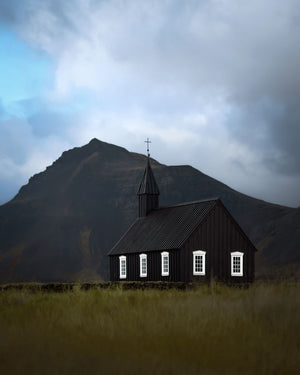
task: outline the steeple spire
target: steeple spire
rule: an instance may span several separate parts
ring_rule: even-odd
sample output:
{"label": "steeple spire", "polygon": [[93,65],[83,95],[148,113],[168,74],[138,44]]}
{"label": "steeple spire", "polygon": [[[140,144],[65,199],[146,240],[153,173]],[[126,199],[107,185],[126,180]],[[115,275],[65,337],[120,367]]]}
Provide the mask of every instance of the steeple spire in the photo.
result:
{"label": "steeple spire", "polygon": [[148,137],[146,142],[147,144],[147,162],[141,182],[137,194],[139,197],[139,217],[145,216],[152,210],[159,207],[159,194],[160,194],[150,163],[149,143],[151,143]]}

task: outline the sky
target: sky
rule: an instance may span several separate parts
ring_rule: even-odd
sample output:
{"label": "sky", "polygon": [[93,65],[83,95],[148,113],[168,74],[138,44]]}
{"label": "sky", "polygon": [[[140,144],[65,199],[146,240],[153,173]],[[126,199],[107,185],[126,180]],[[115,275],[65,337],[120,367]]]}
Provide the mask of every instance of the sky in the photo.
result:
{"label": "sky", "polygon": [[124,147],[130,151],[146,153],[145,139],[151,138],[151,156],[163,164],[172,165],[189,165],[245,194],[274,203],[296,207],[300,205],[300,0],[146,0],[0,0],[0,205],[10,200],[31,176],[44,170],[66,150],[84,145],[94,138]]}

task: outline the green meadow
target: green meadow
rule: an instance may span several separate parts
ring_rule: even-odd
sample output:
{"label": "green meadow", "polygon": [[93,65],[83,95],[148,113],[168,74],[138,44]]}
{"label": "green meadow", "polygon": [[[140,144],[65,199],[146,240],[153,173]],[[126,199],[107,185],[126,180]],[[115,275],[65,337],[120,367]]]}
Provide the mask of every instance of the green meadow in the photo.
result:
{"label": "green meadow", "polygon": [[232,288],[215,284],[185,291],[173,290],[148,290],[96,289],[84,291],[78,286],[74,290],[61,293],[21,290],[0,290],[0,374],[140,374],[231,374],[300,374],[300,309],[299,284],[295,282],[278,283],[256,283],[247,289]]}

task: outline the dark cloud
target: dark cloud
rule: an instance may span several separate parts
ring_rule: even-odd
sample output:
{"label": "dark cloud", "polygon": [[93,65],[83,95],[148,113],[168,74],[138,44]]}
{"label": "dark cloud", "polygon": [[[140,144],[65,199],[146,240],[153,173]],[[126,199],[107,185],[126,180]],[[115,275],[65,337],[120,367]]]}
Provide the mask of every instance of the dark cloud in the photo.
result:
{"label": "dark cloud", "polygon": [[251,101],[246,102],[238,107],[236,105],[227,121],[227,125],[232,136],[241,142],[245,144],[255,152],[262,155],[261,160],[269,169],[287,175],[300,175],[300,150],[299,146],[300,134],[300,103],[285,102],[284,100],[277,102],[263,97],[255,102]]}
{"label": "dark cloud", "polygon": [[23,17],[22,13],[27,9],[28,9],[24,2],[20,2],[17,0],[5,1],[7,0],[0,0],[0,21],[3,23],[10,24],[14,24],[18,21],[19,15]]}
{"label": "dark cloud", "polygon": [[[258,170],[261,176],[266,171],[274,176],[285,176],[294,184],[294,178],[300,178],[300,48],[300,4],[298,0],[287,0],[281,3],[270,0],[243,2],[236,0],[228,2],[207,0],[199,1],[171,1],[151,0],[144,2],[137,0],[126,1],[114,0],[103,1],[17,0],[0,0],[0,21],[13,28],[31,45],[44,50],[56,61],[56,94],[63,96],[82,88],[93,91],[101,109],[102,125],[114,127],[110,121],[122,123],[122,117],[138,112],[142,114],[141,125],[133,128],[132,137],[149,129],[149,123],[154,133],[167,138],[167,133],[187,134],[185,140],[191,135],[201,143],[206,136],[212,149],[206,148],[207,152],[229,161],[241,171]],[[34,136],[42,138],[55,134],[64,137],[72,127],[72,117],[47,108],[33,111],[28,118],[28,123]],[[199,145],[194,145],[191,163],[198,158]],[[117,114],[121,117],[117,120],[111,113]],[[232,151],[233,145],[237,148],[237,152]],[[229,143],[221,148],[223,142]]]}
{"label": "dark cloud", "polygon": [[0,130],[1,134],[0,141],[0,157],[9,156],[10,161],[17,165],[22,165],[26,159],[31,155],[34,143],[30,127],[27,122],[19,118],[15,117],[10,117],[10,118],[0,122]]}
{"label": "dark cloud", "polygon": [[49,110],[39,111],[29,116],[27,120],[30,125],[32,129],[32,133],[37,137],[46,137],[52,135],[60,136],[62,137],[66,137],[66,133],[72,125],[76,123],[75,116],[76,118],[76,114],[69,114],[56,112],[48,109]]}
{"label": "dark cloud", "polygon": [[33,18],[38,12],[42,10],[51,14],[55,15],[55,19],[60,25],[65,24],[68,28],[70,25],[69,19],[67,15],[72,9],[70,3],[62,2],[59,0],[25,0],[21,1],[17,0],[0,0],[0,21],[6,24],[11,25],[15,27],[19,24],[21,24],[27,21],[32,22]]}
{"label": "dark cloud", "polygon": [[300,139],[300,95],[298,101],[294,100],[290,102],[286,103],[285,112],[283,118],[277,123],[270,125],[274,125],[270,132],[275,144],[283,153],[286,158],[282,164],[282,168],[278,168],[280,172],[288,174],[296,174],[300,175],[300,149],[299,145]]}

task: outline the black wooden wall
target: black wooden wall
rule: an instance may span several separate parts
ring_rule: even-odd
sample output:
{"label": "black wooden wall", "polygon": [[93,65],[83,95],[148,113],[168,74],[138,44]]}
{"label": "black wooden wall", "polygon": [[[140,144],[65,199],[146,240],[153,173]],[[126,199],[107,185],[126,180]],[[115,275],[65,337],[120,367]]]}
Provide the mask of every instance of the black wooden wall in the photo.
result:
{"label": "black wooden wall", "polygon": [[[185,243],[181,250],[180,255],[181,269],[180,280],[185,281],[209,281],[212,277],[217,280],[232,283],[249,283],[254,281],[254,257],[255,249],[251,243],[240,229],[238,225],[222,204],[219,202],[206,219]],[[193,276],[193,250],[201,250],[206,251],[206,275]],[[243,276],[231,276],[231,252],[239,251],[244,253],[243,260]]]}
{"label": "black wooden wall", "polygon": [[142,217],[147,215],[150,211],[159,207],[159,200],[158,195],[151,194],[141,194],[143,195],[139,195],[139,217]]}

